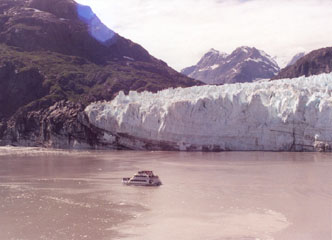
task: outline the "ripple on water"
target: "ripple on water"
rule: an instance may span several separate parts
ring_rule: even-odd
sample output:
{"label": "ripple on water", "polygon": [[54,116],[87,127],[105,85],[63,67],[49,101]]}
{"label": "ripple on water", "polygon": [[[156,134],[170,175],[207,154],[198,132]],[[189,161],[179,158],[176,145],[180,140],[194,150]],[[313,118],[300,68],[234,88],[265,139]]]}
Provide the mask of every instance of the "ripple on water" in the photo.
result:
{"label": "ripple on water", "polygon": [[212,240],[273,240],[273,235],[291,225],[284,215],[278,212],[268,209],[234,209],[225,209],[222,214],[212,213],[201,214],[200,218],[188,215],[180,217],[178,216],[174,217],[171,213],[161,218],[147,218],[144,214],[136,219],[128,223],[127,227],[121,226],[123,236],[120,239],[127,240],[138,239],[139,236],[144,236],[144,239],[151,240],[160,240],[177,239],[180,235],[182,240],[199,240],[203,239]]}

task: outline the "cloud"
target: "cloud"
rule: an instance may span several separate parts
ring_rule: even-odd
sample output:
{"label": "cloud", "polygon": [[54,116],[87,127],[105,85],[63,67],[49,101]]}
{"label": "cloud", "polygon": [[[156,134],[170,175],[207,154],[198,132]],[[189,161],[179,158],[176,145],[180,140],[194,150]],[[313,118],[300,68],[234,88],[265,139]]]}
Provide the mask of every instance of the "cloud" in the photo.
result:
{"label": "cloud", "polygon": [[205,52],[212,47],[222,51],[229,52],[242,45],[254,46],[263,50],[270,54],[289,58],[298,51],[304,49],[308,51],[317,48],[332,45],[332,29],[330,25],[332,18],[332,1],[328,0],[203,0],[106,0],[78,0],[84,4],[90,5],[105,24],[123,36],[140,44],[153,55],[165,61],[178,70],[182,68],[196,63]]}

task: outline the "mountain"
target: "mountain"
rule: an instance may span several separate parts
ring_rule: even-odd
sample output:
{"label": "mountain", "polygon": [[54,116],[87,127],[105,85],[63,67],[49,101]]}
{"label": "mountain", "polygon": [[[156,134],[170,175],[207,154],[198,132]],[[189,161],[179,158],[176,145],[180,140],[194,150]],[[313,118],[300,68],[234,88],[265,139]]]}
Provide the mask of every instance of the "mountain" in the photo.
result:
{"label": "mountain", "polygon": [[204,55],[196,65],[184,69],[180,72],[190,77],[201,81],[208,84],[219,84],[243,82],[251,82],[262,79],[268,79],[274,77],[280,70],[277,63],[267,54],[263,51],[254,48],[246,47],[239,47],[229,55],[212,49]]}
{"label": "mountain", "polygon": [[317,75],[323,73],[328,73],[332,72],[332,47],[329,47],[320,49],[313,51],[296,61],[296,63],[285,68],[281,70],[281,72],[275,77],[272,79],[294,78],[302,76],[306,76]]}
{"label": "mountain", "polygon": [[301,52],[297,54],[293,56],[293,57],[286,66],[286,67],[289,66],[293,65],[294,64],[301,58],[307,54],[305,52]]}
{"label": "mountain", "polygon": [[144,48],[121,36],[106,27],[92,11],[90,7],[81,5],[71,0],[0,0],[0,145],[8,144],[34,146],[51,146],[55,147],[90,146],[97,142],[98,133],[82,123],[86,120],[83,113],[85,106],[94,101],[107,100],[113,99],[119,91],[129,92],[131,90],[142,91],[146,90],[154,92],[171,87],[185,87],[197,85],[202,85],[202,83],[189,78],[168,67],[166,63],[151,56]]}
{"label": "mountain", "polygon": [[140,61],[149,62],[157,62],[157,60],[150,56],[148,52],[140,46],[118,35],[104,25],[92,11],[90,7],[77,4],[71,0],[33,0],[29,1],[19,0],[0,0],[1,22],[0,42],[10,46],[14,46],[26,51],[47,51],[55,52],[67,55],[78,56],[95,63],[105,63],[110,60],[122,59],[124,55]]}
{"label": "mountain", "polygon": [[278,81],[261,82],[215,86],[203,86],[181,89],[169,89],[156,93],[141,93],[131,92],[128,96],[121,93],[111,102],[92,103],[85,109],[89,123],[105,133],[105,141],[112,145],[129,149],[146,150],[221,151],[332,151],[332,123],[331,118],[332,92],[327,90],[332,88],[332,73],[295,79],[285,79]]}

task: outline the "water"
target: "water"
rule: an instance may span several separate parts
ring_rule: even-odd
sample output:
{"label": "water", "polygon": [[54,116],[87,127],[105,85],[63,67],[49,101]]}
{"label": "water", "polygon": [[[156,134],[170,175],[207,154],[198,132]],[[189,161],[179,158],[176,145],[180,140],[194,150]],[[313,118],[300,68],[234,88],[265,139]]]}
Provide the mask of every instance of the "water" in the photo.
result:
{"label": "water", "polygon": [[[319,153],[274,153],[252,152],[201,153],[156,152],[111,152],[105,151],[84,152],[47,150],[32,148],[0,148],[0,240],[73,239],[123,239],[168,240],[172,239],[195,240],[332,240],[332,155]],[[159,175],[163,183],[162,187],[137,187],[121,185],[121,178],[133,175],[137,170],[152,169]]]}

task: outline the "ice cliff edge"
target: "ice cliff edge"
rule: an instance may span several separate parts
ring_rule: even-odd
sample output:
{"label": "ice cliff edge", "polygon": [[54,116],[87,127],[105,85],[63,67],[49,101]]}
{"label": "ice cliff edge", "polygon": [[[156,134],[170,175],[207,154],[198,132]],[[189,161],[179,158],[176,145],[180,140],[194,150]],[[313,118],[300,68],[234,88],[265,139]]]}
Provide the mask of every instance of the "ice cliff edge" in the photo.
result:
{"label": "ice cliff edge", "polygon": [[109,143],[122,148],[142,150],[190,150],[197,151],[250,150],[273,151],[332,151],[332,73],[314,76],[259,83],[252,83],[234,84],[219,86],[205,86],[186,88],[169,89],[161,91],[155,94],[148,92],[139,93],[131,92],[126,96],[121,92],[112,102],[99,102],[90,104],[85,110],[90,123],[103,131],[105,140]]}

